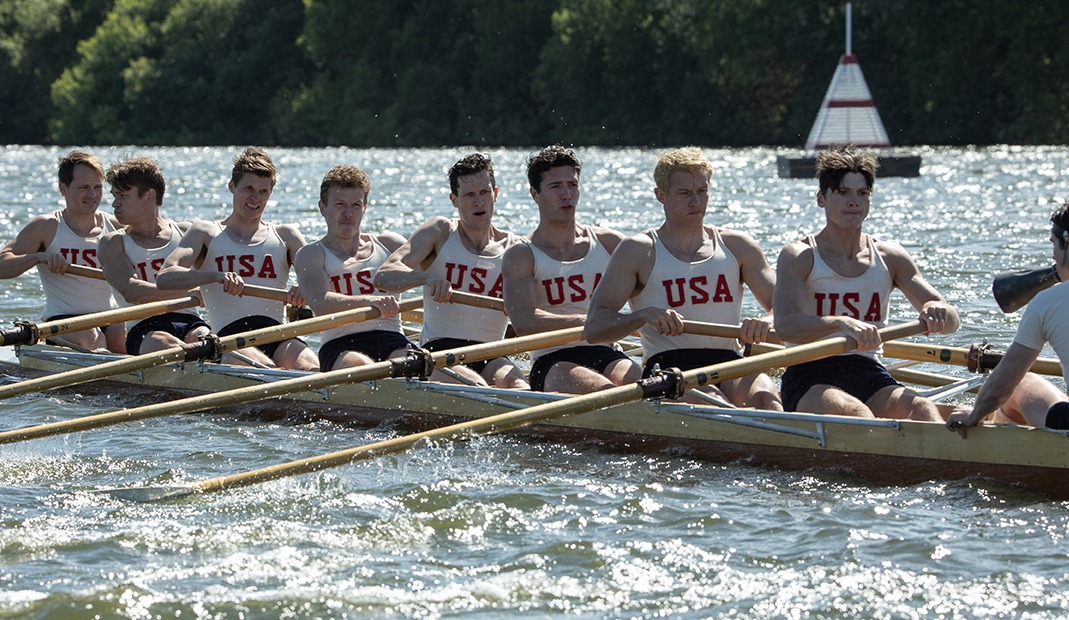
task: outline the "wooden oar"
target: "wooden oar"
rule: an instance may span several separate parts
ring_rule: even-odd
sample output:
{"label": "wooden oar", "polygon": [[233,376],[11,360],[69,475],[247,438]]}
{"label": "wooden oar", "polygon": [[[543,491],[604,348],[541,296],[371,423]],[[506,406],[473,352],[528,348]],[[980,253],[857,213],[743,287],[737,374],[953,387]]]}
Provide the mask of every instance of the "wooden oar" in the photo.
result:
{"label": "wooden oar", "polygon": [[[282,289],[246,284],[243,290],[243,295],[285,302],[287,301],[288,291]],[[66,271],[67,274],[101,280],[106,280],[103,272],[99,269],[77,265],[69,265]]]}
{"label": "wooden oar", "polygon": [[198,306],[201,302],[196,296],[190,296],[181,298],[148,303],[36,324],[32,322],[19,322],[13,328],[0,329],[0,345],[33,345],[43,339],[126,321],[136,320],[160,314]]}
{"label": "wooden oar", "polygon": [[[1001,353],[984,350],[983,347],[975,346],[971,349],[952,347],[944,347],[914,343],[896,343],[885,344],[884,353],[887,357],[965,366],[971,370],[980,372],[994,368],[1004,355]],[[1061,364],[1057,359],[1039,358],[1030,369],[1035,373],[1062,377],[1063,372]]]}
{"label": "wooden oar", "polygon": [[[187,362],[210,358],[219,358],[222,354],[253,346],[276,342],[299,336],[370,319],[381,316],[377,308],[363,307],[286,324],[278,325],[215,339],[205,339],[198,342],[96,365],[0,386],[0,399],[38,391],[77,384],[172,363]],[[402,310],[409,310],[422,306],[422,297],[398,302]]]}
{"label": "wooden oar", "polygon": [[[89,314],[37,324],[30,322],[20,322],[14,327],[0,330],[0,345],[32,345],[44,338],[100,327],[126,321],[133,321],[159,314],[195,307],[200,304],[200,300],[193,296],[189,296]],[[250,296],[286,302],[288,291],[255,285],[246,285],[243,293]],[[69,265],[66,272],[72,275],[101,280],[105,280],[103,272],[98,269],[77,265]]]}
{"label": "wooden oar", "polygon": [[[135,501],[155,501],[180,498],[194,493],[217,491],[241,487],[375,458],[408,450],[423,440],[450,440],[473,435],[492,433],[605,408],[646,398],[677,398],[684,390],[754,374],[774,367],[797,364],[849,351],[857,348],[854,339],[838,337],[751,357],[688,371],[678,376],[667,374],[640,381],[636,383],[470,421],[407,436],[243,473],[201,481],[187,486],[155,487],[132,487],[103,490],[115,497]],[[886,340],[922,333],[927,328],[921,320],[880,330],[881,337]]]}
{"label": "wooden oar", "polygon": [[[564,345],[581,339],[582,327],[567,329],[425,354],[417,352],[402,358],[351,368],[340,369],[324,373],[311,373],[305,376],[174,401],[4,432],[0,432],[0,444],[10,443],[103,427],[130,421],[194,412],[224,406],[283,396],[295,393],[318,390],[338,384],[363,382],[398,376],[428,376],[435,366],[449,366],[494,358],[532,349]],[[410,301],[422,304],[422,297]]]}

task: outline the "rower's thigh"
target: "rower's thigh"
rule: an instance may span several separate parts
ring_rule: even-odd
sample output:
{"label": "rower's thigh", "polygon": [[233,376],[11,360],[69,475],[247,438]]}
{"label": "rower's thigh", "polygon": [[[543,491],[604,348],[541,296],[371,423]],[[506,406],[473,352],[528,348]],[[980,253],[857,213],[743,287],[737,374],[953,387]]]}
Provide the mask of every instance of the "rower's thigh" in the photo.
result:
{"label": "rower's thigh", "polygon": [[642,367],[629,358],[612,361],[605,369],[604,376],[615,385],[618,386],[639,381],[642,377]]}
{"label": "rower's thigh", "polygon": [[181,346],[185,343],[172,334],[168,332],[160,330],[155,330],[147,333],[142,341],[138,351],[127,351],[132,355],[141,355],[152,352],[165,350]]}
{"label": "rower's thigh", "polygon": [[125,325],[121,324],[110,325],[105,334],[106,345],[109,351],[119,354],[126,353],[125,343],[127,334]]}
{"label": "rower's thigh", "polygon": [[562,362],[555,363],[547,372],[544,382],[544,391],[565,393],[582,394],[607,389],[615,386],[605,376],[590,369],[571,362]]}
{"label": "rower's thigh", "polygon": [[295,338],[291,338],[281,343],[274,353],[272,361],[279,367],[289,369],[311,371],[319,370],[319,363],[318,356],[303,342]]}
{"label": "rower's thigh", "polygon": [[1049,381],[1029,371],[1013,391],[1003,408],[1009,417],[1013,418],[1015,413],[1022,417],[1028,425],[1040,427],[1045,426],[1047,413],[1054,404],[1066,400],[1066,395]]}
{"label": "rower's thigh", "polygon": [[[356,367],[370,364],[374,362],[371,358],[364,354],[356,351],[347,350],[339,354],[332,367],[331,370],[337,370],[345,368]],[[276,350],[276,359],[279,357]]]}
{"label": "rower's thigh", "polygon": [[867,418],[874,418],[873,413],[864,403],[855,397],[833,386],[822,384],[818,384],[810,387],[799,400],[796,411],[803,412],[843,415]]}
{"label": "rower's thigh", "polygon": [[782,410],[782,403],[779,392],[773,380],[764,373],[757,374],[722,382],[719,387],[731,403],[739,407],[748,407],[772,410]]}
{"label": "rower's thigh", "polygon": [[904,387],[891,385],[883,388],[876,392],[866,403],[877,418],[908,419],[924,421],[942,422],[943,420],[935,404],[931,401],[920,396],[914,391]]}
{"label": "rower's thigh", "polygon": [[481,376],[489,385],[505,388],[528,388],[529,386],[522,371],[513,361],[506,357],[500,357],[489,361],[482,371]]}

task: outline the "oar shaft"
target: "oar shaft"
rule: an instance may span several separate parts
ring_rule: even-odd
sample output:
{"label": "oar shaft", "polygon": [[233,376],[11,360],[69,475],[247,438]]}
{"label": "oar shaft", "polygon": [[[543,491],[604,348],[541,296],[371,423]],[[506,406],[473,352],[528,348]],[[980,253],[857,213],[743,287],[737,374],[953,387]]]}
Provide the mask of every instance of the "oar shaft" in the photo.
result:
{"label": "oar shaft", "polygon": [[[136,320],[160,314],[198,306],[200,301],[196,296],[190,296],[181,298],[154,302],[73,317],[66,319],[44,322],[36,325],[40,338],[46,338],[104,326],[128,320]],[[23,334],[23,330],[18,327],[9,330],[0,330],[0,345],[17,344],[31,344],[32,339]]]}
{"label": "oar shaft", "polygon": [[[640,382],[452,425],[438,429],[239,474],[206,480],[192,485],[193,490],[205,492],[235,488],[352,463],[408,450],[424,439],[453,439],[465,436],[503,431],[535,423],[601,409],[642,399],[646,393]],[[713,378],[717,381],[753,374],[779,365],[800,363],[856,349],[856,342],[851,338],[839,337],[768,353],[741,360],[714,365],[683,373],[688,388],[705,383],[697,377]],[[926,328],[922,321],[881,329],[881,336],[884,340],[922,333]]]}
{"label": "oar shaft", "polygon": [[[325,388],[344,383],[353,383],[382,379],[394,376],[398,366],[396,361],[386,361],[353,368],[343,369],[227,391],[131,409],[107,413],[0,433],[0,444],[8,443],[98,428],[130,421],[187,413]],[[556,331],[431,353],[435,366],[451,366],[463,363],[490,359],[531,349],[556,346],[570,343],[581,339],[582,327]]]}
{"label": "oar shaft", "polygon": [[[884,345],[884,355],[888,357],[971,367],[978,366],[977,370],[984,370],[992,368],[1002,357],[1002,353],[984,352],[979,353],[983,359],[970,361],[972,350],[964,348],[936,346],[916,343],[907,343],[895,342]],[[1030,370],[1035,373],[1053,376],[1062,376],[1063,372],[1061,364],[1058,360],[1049,358],[1039,358],[1033,365]]]}
{"label": "oar shaft", "polygon": [[[68,386],[172,363],[194,361],[202,358],[211,348],[187,345],[68,371],[0,386],[0,400],[24,394],[60,387]],[[233,352],[243,348],[275,342],[326,329],[378,317],[380,313],[376,308],[364,307],[287,324],[279,325],[225,337],[219,339],[219,348],[215,353]],[[409,310],[423,305],[421,297],[399,302],[399,306],[404,310]]]}
{"label": "oar shaft", "polygon": [[[274,288],[255,285],[245,284],[243,291],[243,295],[273,300],[277,301],[286,302],[288,298],[288,291]],[[101,280],[106,280],[102,270],[79,265],[69,265],[66,270],[66,274]]]}

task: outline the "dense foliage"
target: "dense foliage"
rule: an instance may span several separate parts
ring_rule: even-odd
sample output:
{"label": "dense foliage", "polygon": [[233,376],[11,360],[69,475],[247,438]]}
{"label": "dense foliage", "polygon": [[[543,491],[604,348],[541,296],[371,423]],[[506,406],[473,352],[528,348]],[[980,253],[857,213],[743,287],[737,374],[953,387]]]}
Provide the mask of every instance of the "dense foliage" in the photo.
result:
{"label": "dense foliage", "polygon": [[[557,141],[588,145],[707,145],[802,144],[844,46],[844,3],[819,0],[133,0],[0,0],[0,143],[349,145],[354,146],[531,145]],[[892,139],[897,144],[1065,143],[1069,137],[1069,2],[1037,0],[1024,7],[994,0],[857,0],[854,4],[854,48]]]}

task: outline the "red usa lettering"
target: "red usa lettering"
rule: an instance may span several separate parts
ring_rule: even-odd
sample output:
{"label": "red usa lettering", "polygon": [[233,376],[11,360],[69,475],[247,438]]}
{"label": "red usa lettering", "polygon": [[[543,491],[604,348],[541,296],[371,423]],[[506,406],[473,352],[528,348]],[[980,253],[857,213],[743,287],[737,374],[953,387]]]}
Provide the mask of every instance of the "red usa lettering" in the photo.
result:
{"label": "red usa lettering", "polygon": [[[882,320],[883,315],[881,298],[878,292],[872,293],[867,310],[863,318],[859,309],[861,294],[857,292],[849,292],[841,295],[837,293],[814,293],[817,304],[817,316],[830,316],[839,315],[874,323]],[[838,305],[841,298],[843,308],[840,313]],[[827,308],[824,306],[827,301]]]}
{"label": "red usa lettering", "polygon": [[272,256],[264,255],[258,267],[256,263],[256,255],[227,255],[215,257],[218,271],[227,272],[233,272],[242,277],[254,277],[269,279],[276,279],[277,275]]}
{"label": "red usa lettering", "polygon": [[[333,276],[329,278],[335,293],[351,296],[358,294],[370,294],[376,292],[372,282],[372,272],[368,269],[364,269],[356,273],[348,272]],[[353,282],[355,279],[358,286],[354,289]]]}
{"label": "red usa lettering", "polygon": [[[97,251],[94,249],[61,248],[60,252],[65,259],[72,265],[80,264],[94,268],[100,268],[96,261]],[[79,254],[82,258],[82,263],[79,262]]]}
{"label": "red usa lettering", "polygon": [[[564,303],[566,295],[571,303],[578,303],[588,300],[600,281],[602,274],[596,272],[593,286],[586,288],[583,274],[574,274],[567,277],[568,292],[564,288],[565,280],[563,276],[542,280],[541,283],[546,291],[548,305],[559,305]],[[500,287],[495,283],[495,290]]]}
{"label": "red usa lettering", "polygon": [[714,292],[711,298],[708,289],[708,277],[703,275],[689,278],[678,278],[662,281],[662,285],[665,289],[668,306],[674,308],[682,306],[688,302],[687,295],[691,293],[689,301],[690,305],[702,305],[710,302],[717,303],[728,303],[733,302],[733,296],[730,291],[730,287],[724,274],[718,274]]}

